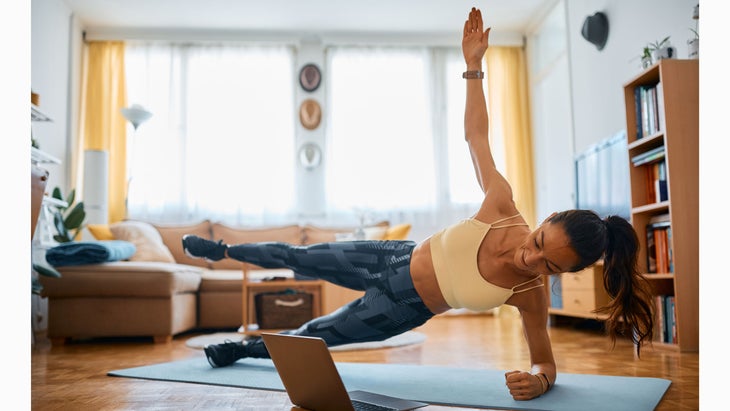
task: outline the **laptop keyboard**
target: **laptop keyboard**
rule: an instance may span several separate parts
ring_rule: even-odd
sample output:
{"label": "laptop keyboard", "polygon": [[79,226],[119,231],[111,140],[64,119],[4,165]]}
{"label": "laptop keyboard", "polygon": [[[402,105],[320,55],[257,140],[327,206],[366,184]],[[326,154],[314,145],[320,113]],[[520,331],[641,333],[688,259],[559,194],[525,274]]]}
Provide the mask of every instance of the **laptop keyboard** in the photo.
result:
{"label": "laptop keyboard", "polygon": [[398,409],[384,406],[377,405],[356,400],[352,400],[352,404],[355,410],[356,411],[398,411]]}

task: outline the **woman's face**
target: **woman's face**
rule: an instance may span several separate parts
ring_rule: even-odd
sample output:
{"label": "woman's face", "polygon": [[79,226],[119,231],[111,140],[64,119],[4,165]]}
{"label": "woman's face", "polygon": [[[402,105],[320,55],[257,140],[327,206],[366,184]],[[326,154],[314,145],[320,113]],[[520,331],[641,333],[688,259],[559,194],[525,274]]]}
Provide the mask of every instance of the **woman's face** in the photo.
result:
{"label": "woman's face", "polygon": [[518,269],[529,271],[535,274],[547,275],[558,274],[568,271],[580,262],[577,254],[570,245],[569,238],[561,225],[546,222],[529,234],[525,241],[516,251],[514,257],[514,262]]}

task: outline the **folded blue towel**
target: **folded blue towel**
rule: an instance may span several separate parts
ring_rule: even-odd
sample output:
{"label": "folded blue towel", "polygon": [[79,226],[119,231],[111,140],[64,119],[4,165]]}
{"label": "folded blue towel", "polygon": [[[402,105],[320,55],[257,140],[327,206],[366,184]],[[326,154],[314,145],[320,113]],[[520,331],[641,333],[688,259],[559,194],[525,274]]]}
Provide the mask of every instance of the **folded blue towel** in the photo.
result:
{"label": "folded blue towel", "polygon": [[46,261],[53,266],[64,266],[90,264],[123,260],[130,258],[136,251],[135,245],[131,242],[119,240],[106,240],[102,241],[81,241],[64,243],[46,251]]}

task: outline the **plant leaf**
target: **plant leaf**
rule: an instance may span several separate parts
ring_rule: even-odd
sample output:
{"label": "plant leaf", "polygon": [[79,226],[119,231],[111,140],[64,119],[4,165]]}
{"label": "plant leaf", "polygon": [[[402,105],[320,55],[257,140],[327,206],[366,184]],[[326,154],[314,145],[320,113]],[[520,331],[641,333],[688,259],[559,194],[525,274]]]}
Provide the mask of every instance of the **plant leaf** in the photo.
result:
{"label": "plant leaf", "polygon": [[75,199],[75,189],[72,189],[69,194],[67,201],[69,207],[74,203]]}
{"label": "plant leaf", "polygon": [[59,210],[55,210],[54,213],[54,224],[59,235],[66,236],[68,235],[66,227],[64,223],[64,219],[62,214]]}
{"label": "plant leaf", "polygon": [[38,263],[34,263],[32,266],[35,271],[39,274],[49,277],[60,278],[62,277],[61,273],[51,266]]}
{"label": "plant leaf", "polygon": [[61,191],[59,187],[55,187],[53,190],[52,195],[53,198],[63,201],[63,199]]}
{"label": "plant leaf", "polygon": [[76,229],[80,228],[86,215],[84,206],[84,202],[80,202],[69,212],[64,221],[64,224],[67,229]]}

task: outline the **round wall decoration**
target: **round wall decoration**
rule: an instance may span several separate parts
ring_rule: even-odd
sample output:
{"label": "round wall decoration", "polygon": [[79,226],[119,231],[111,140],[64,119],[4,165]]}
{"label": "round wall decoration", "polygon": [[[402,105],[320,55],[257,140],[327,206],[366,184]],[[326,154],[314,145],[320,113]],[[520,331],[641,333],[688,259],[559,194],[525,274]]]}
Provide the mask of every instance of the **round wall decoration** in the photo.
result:
{"label": "round wall decoration", "polygon": [[321,74],[320,70],[317,65],[310,63],[302,67],[299,74],[299,80],[301,87],[305,90],[309,92],[313,92],[318,88],[321,82]]}
{"label": "round wall decoration", "polygon": [[303,101],[300,107],[299,113],[300,121],[303,127],[309,130],[313,130],[317,128],[320,124],[322,115],[320,106],[318,102],[312,99],[308,99]]}
{"label": "round wall decoration", "polygon": [[318,145],[311,143],[306,143],[302,145],[299,151],[299,158],[300,164],[304,167],[309,170],[316,168],[320,164],[321,160],[321,151]]}

